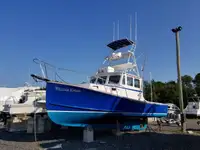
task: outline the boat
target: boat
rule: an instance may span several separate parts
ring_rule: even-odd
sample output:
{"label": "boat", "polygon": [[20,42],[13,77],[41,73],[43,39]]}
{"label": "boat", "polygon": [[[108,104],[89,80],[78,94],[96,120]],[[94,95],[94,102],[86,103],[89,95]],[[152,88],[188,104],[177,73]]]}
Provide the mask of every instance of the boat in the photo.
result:
{"label": "boat", "polygon": [[181,112],[179,107],[172,103],[166,103],[168,106],[168,113],[167,117],[163,118],[162,119],[166,122],[170,124],[175,123],[179,125],[180,125],[181,117]]}
{"label": "boat", "polygon": [[[135,118],[160,117],[166,117],[168,112],[168,105],[160,103],[147,101],[143,96],[143,82],[142,77],[140,77],[136,61],[135,53],[136,43],[129,39],[126,38],[113,41],[107,45],[112,51],[110,55],[105,58],[103,65],[94,75],[92,75],[88,83],[78,84],[74,84],[50,80],[33,74],[31,76],[36,79],[42,80],[46,82],[46,107],[49,118],[55,123],[63,126],[80,127],[85,127],[89,125],[116,124],[116,120],[121,123],[129,121]],[[124,49],[128,48],[128,50]]]}
{"label": "boat", "polygon": [[22,96],[24,93],[24,91],[38,88],[39,87],[30,86],[26,84],[25,85],[25,86],[13,88],[7,87],[1,87],[0,90],[0,120],[2,120],[3,116],[4,105],[7,103],[11,104],[18,103],[19,103],[19,100],[20,102]]}
{"label": "boat", "polygon": [[183,112],[186,116],[188,118],[199,118],[200,116],[200,101],[199,96],[195,95],[196,96],[190,97],[188,99],[188,103],[186,107]]}
{"label": "boat", "polygon": [[6,102],[5,100],[4,108],[2,112],[4,114],[7,116],[11,116],[28,115],[32,115],[35,113],[45,113],[45,107],[42,106],[46,105],[41,103],[45,103],[46,96],[46,92],[45,89],[39,87],[35,87],[31,89],[30,88],[25,90],[24,91],[19,100],[19,101],[14,102],[9,99]]}

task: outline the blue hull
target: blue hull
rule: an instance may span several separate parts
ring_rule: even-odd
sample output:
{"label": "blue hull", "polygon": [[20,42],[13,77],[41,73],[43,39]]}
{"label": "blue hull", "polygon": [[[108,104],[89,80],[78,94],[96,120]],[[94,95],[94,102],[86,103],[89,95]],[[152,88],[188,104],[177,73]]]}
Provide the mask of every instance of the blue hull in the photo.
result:
{"label": "blue hull", "polygon": [[145,102],[134,100],[130,100],[112,95],[107,94],[96,91],[65,84],[49,82],[47,82],[46,89],[46,106],[48,114],[51,120],[57,124],[65,126],[70,126],[83,127],[89,125],[115,124],[118,119],[122,124],[139,117],[163,117],[167,116],[168,106],[166,105],[153,104]]}

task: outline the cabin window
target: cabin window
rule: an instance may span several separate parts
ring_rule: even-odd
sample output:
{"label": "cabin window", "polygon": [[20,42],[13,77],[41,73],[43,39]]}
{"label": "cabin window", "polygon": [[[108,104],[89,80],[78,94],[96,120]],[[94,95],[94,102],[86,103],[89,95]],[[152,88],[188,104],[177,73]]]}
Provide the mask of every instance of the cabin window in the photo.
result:
{"label": "cabin window", "polygon": [[131,77],[127,77],[127,85],[129,86],[133,86],[133,78]]}
{"label": "cabin window", "polygon": [[125,84],[125,76],[123,76],[122,83],[124,86]]}
{"label": "cabin window", "polygon": [[138,79],[134,79],[134,85],[136,88],[140,88],[140,80]]}
{"label": "cabin window", "polygon": [[110,76],[109,79],[109,84],[118,84],[120,80],[120,75],[112,75],[114,76]]}
{"label": "cabin window", "polygon": [[92,77],[90,81],[90,83],[95,83],[96,79],[95,77]]}
{"label": "cabin window", "polygon": [[97,84],[105,84],[107,76],[101,76],[103,77],[99,77],[97,80]]}

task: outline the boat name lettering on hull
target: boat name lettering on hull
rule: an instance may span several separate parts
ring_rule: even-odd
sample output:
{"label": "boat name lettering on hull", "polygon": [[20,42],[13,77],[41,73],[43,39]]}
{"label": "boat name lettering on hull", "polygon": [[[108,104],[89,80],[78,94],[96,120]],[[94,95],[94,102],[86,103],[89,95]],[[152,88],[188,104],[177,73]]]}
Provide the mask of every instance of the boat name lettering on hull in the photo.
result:
{"label": "boat name lettering on hull", "polygon": [[65,88],[55,87],[56,91],[70,92],[77,92],[75,93],[80,92],[81,92],[81,90],[70,88]]}

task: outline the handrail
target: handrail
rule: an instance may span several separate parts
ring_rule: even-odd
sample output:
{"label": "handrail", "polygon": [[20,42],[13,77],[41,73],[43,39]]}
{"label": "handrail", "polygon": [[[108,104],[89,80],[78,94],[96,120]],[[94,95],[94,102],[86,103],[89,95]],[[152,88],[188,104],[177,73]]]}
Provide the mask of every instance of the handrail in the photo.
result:
{"label": "handrail", "polygon": [[[48,63],[44,61],[37,58],[35,58],[34,57],[33,62],[40,65],[40,68],[44,78],[48,78],[47,69],[47,67],[53,69],[56,73],[56,67],[55,66]],[[55,77],[56,79],[56,74]]]}
{"label": "handrail", "polygon": [[55,80],[54,78],[55,81],[57,77],[63,82],[67,83],[64,79],[63,80],[57,72],[58,70],[63,71],[73,72],[79,74],[87,74],[82,72],[81,72],[70,69],[63,68],[59,68],[51,64],[37,58],[35,58],[34,57],[33,62],[40,65],[40,68],[44,78],[48,79],[47,68],[53,69],[54,73]]}

